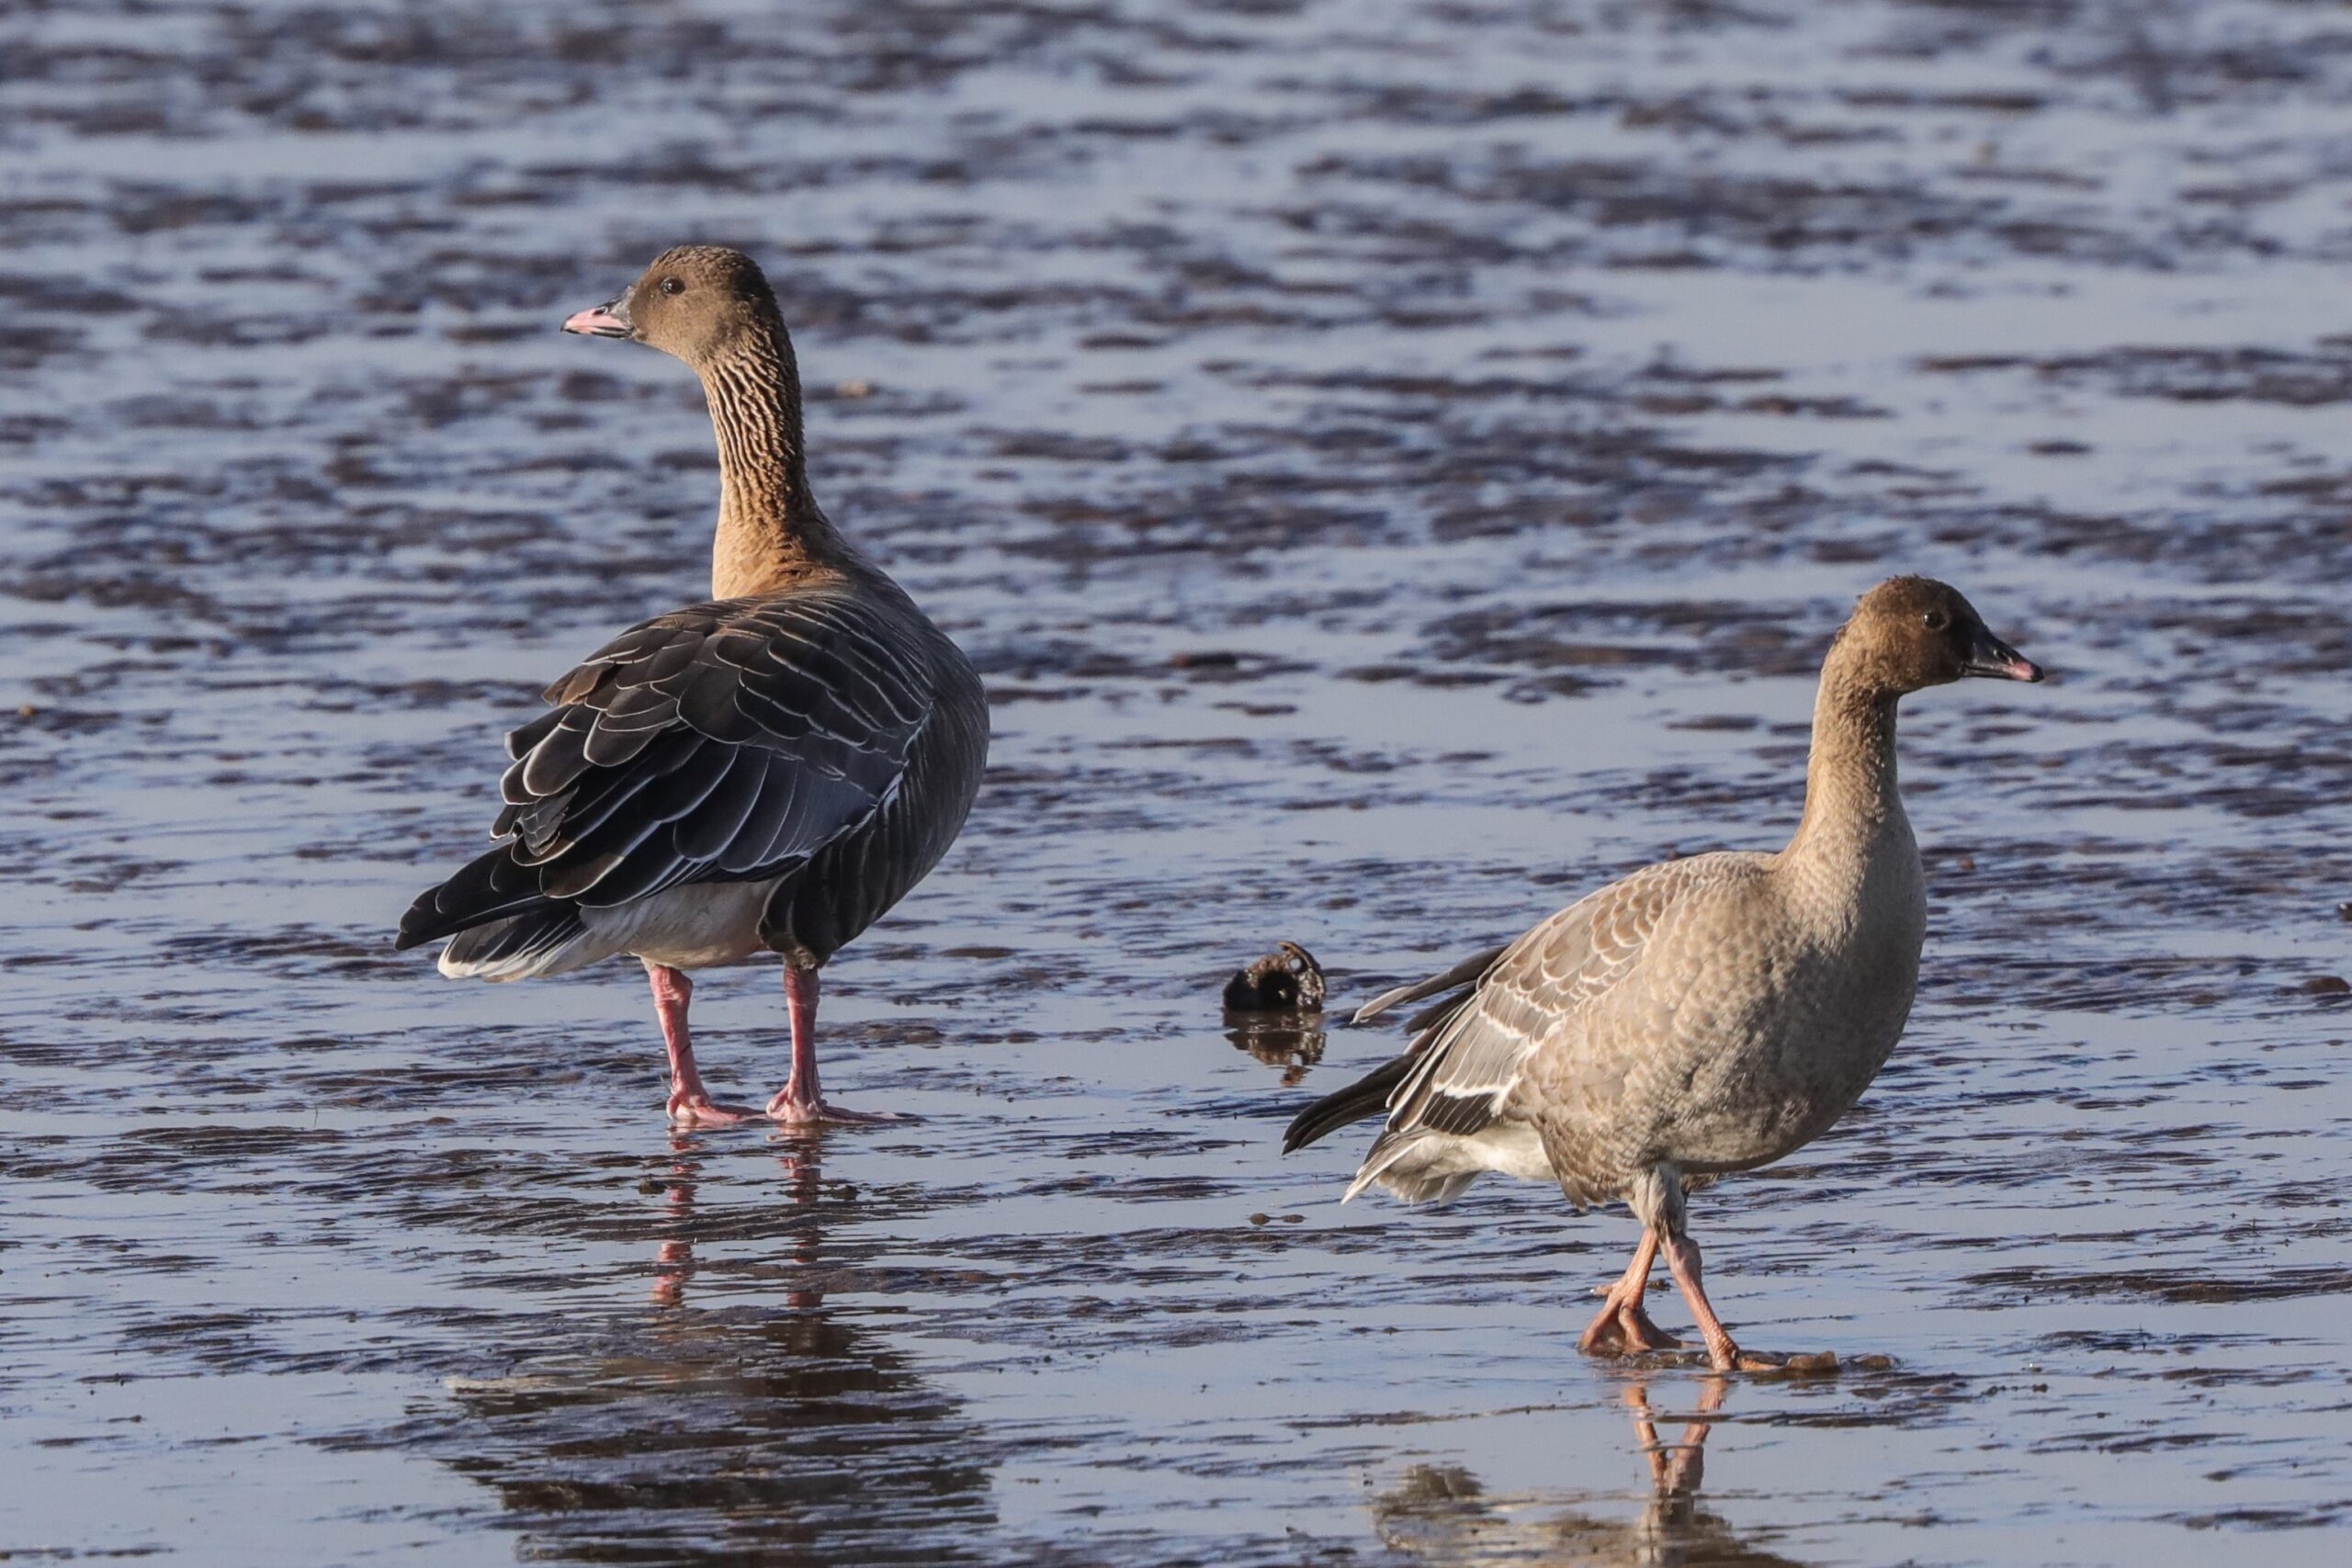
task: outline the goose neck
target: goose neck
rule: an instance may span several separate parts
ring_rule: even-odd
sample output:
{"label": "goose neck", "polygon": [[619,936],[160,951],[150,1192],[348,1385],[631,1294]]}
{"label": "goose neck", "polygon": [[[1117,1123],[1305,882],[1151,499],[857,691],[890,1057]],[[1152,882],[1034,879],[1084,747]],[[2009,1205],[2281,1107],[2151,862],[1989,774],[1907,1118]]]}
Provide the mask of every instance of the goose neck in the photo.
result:
{"label": "goose neck", "polygon": [[1825,672],[1815,709],[1804,817],[1789,852],[1792,856],[1829,855],[1866,850],[1894,828],[1907,831],[1898,784],[1895,739],[1898,694],[1843,678],[1834,663]]}
{"label": "goose neck", "polygon": [[721,502],[713,557],[713,596],[723,598],[768,592],[834,564],[844,547],[810,494],[805,460],[800,388],[790,339],[779,322],[752,333],[698,367],[714,426],[720,468]]}

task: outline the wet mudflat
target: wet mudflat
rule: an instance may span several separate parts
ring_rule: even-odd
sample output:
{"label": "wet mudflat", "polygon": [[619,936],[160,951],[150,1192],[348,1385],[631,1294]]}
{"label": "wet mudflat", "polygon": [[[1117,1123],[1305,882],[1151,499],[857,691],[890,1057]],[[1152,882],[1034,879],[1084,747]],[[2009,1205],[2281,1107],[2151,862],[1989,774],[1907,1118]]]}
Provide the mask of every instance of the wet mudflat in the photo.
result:
{"label": "wet mudflat", "polygon": [[[2302,6],[909,5],[76,6],[0,15],[0,1560],[218,1562],[2148,1563],[2332,1561],[2352,1510],[2352,1106],[2345,826],[2352,550],[2352,20]],[[996,704],[995,765],[967,837],[924,887],[828,974],[829,1089],[924,1118],[878,1134],[668,1135],[643,982],[623,966],[538,987],[454,986],[388,942],[407,898],[479,841],[508,727],[541,683],[619,626],[702,592],[716,481],[696,390],[670,361],[551,330],[683,238],[742,243],[767,262],[801,345],[819,494],[976,655]],[[1363,1137],[1277,1158],[1284,1118],[1395,1048],[1382,1030],[1227,1032],[1218,986],[1283,937],[1325,960],[1338,1007],[1516,931],[1587,886],[1665,852],[1775,844],[1794,822],[1813,665],[1853,594],[1895,569],[1947,575],[2055,680],[1915,698],[1904,761],[1934,901],[1924,992],[1906,1043],[1849,1123],[1792,1161],[1697,1201],[1718,1303],[1755,1346],[1843,1352],[1843,1376],[1772,1382],[1583,1361],[1573,1338],[1632,1226],[1494,1184],[1438,1213],[1335,1202]],[[715,1088],[763,1097],[785,1066],[778,976],[711,976],[695,1010]]]}

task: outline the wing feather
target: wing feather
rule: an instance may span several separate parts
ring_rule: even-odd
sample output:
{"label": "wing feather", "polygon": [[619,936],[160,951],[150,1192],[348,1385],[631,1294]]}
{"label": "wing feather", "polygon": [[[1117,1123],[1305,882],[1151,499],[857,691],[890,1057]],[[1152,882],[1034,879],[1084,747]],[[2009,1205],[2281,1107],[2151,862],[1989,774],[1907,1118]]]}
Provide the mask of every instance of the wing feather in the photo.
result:
{"label": "wing feather", "polygon": [[899,785],[935,698],[911,604],[841,587],[772,598],[713,602],[660,617],[619,636],[546,690],[550,710],[512,732],[496,833],[512,837],[499,871],[476,874],[481,895],[504,908],[528,894],[604,907],[690,881],[751,878],[808,859],[825,845],[875,819]]}
{"label": "wing feather", "polygon": [[540,742],[565,716],[563,708],[556,708],[516,728],[505,737],[506,750],[510,759],[519,760]]}
{"label": "wing feather", "polygon": [[1502,1111],[1536,1049],[1637,969],[1647,942],[1675,908],[1693,895],[1748,873],[1753,856],[1716,853],[1662,863],[1594,892],[1532,929],[1497,957],[1454,1010],[1439,1019],[1392,1096],[1385,1140],[1397,1139],[1420,1128],[1467,1136],[1482,1130]]}
{"label": "wing feather", "polygon": [[694,637],[680,636],[650,647],[636,660],[614,667],[615,684],[621,687],[657,686],[666,687],[693,667],[698,645]]}
{"label": "wing feather", "polygon": [[[517,859],[535,864],[556,854],[693,761],[706,742],[695,733],[679,728],[662,735],[648,750],[640,766],[605,771],[594,782],[526,807],[509,807],[500,821],[520,837]],[[684,807],[673,805],[670,810],[656,814],[672,820]],[[688,778],[686,787],[707,793],[707,786]]]}
{"label": "wing feather", "polygon": [[[1478,953],[1435,976],[1385,992],[1362,1006],[1353,1016],[1352,1021],[1363,1023],[1393,1008],[1452,991],[1480,979],[1513,945],[1508,943]],[[1416,1034],[1428,1025],[1418,1018],[1407,1026]]]}
{"label": "wing feather", "polygon": [[584,746],[593,728],[594,716],[576,708],[567,711],[558,724],[507,771],[502,781],[502,796],[510,805],[522,805],[562,792],[589,766]]}
{"label": "wing feather", "polygon": [[692,815],[678,821],[671,839],[673,849],[682,859],[696,861],[714,860],[737,839],[760,807],[762,793],[767,785],[768,760],[765,754],[751,747],[732,748],[727,777]]}

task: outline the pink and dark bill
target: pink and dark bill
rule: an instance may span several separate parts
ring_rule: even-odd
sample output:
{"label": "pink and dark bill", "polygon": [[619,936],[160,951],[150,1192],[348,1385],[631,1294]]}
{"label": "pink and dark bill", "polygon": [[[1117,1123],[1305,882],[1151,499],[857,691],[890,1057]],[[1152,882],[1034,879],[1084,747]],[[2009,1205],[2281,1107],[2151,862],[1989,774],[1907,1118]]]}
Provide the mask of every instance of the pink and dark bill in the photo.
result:
{"label": "pink and dark bill", "polygon": [[627,314],[625,299],[616,299],[604,305],[576,311],[565,319],[560,329],[564,333],[579,334],[625,338],[632,335],[633,327]]}

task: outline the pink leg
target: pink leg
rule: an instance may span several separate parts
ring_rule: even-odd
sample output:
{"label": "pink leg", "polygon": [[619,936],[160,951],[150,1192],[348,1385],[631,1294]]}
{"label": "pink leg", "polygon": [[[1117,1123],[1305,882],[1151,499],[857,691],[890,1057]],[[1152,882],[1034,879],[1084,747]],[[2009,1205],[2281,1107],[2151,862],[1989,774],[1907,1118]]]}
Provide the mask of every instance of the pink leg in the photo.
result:
{"label": "pink leg", "polygon": [[1625,1274],[1606,1293],[1601,1309],[1579,1339],[1579,1349],[1591,1354],[1633,1354],[1678,1347],[1682,1342],[1659,1328],[1647,1315],[1644,1303],[1649,1278],[1660,1244],[1657,1231],[1645,1229]]}
{"label": "pink leg", "polygon": [[720,1105],[713,1100],[699,1077],[692,1051],[688,1023],[692,983],[684,971],[646,962],[656,1010],[667,1046],[673,1086],[667,1104],[669,1117],[681,1122],[721,1125],[741,1121],[756,1114],[748,1108]]}
{"label": "pink leg", "polygon": [[1783,1364],[1780,1358],[1741,1351],[1713,1310],[1702,1289],[1700,1248],[1685,1235],[1668,1236],[1665,1249],[1669,1268],[1693,1314],[1708,1349],[1711,1364],[1718,1371],[1774,1370]]}
{"label": "pink leg", "polygon": [[821,1097],[815,1044],[816,1010],[819,990],[818,971],[786,965],[786,986],[793,1048],[792,1065],[787,1085],[770,1100],[766,1114],[787,1125],[871,1124],[909,1120],[899,1115],[852,1111],[828,1103]]}

